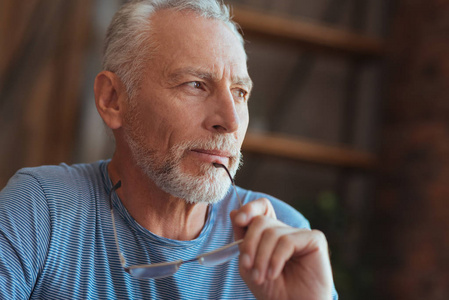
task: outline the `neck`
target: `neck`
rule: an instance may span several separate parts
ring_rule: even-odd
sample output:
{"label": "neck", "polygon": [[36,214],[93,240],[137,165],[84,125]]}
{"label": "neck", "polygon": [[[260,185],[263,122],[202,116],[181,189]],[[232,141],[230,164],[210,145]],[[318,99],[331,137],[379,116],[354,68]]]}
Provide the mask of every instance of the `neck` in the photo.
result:
{"label": "neck", "polygon": [[155,234],[166,238],[180,240],[191,240],[197,237],[200,233],[205,223],[207,215],[207,203],[195,204],[187,203],[185,200],[174,197],[158,188],[135,164],[121,160],[115,153],[108,167],[108,171],[111,181],[115,183],[121,180],[122,184],[121,188],[116,191],[121,201],[132,217],[142,226]]}

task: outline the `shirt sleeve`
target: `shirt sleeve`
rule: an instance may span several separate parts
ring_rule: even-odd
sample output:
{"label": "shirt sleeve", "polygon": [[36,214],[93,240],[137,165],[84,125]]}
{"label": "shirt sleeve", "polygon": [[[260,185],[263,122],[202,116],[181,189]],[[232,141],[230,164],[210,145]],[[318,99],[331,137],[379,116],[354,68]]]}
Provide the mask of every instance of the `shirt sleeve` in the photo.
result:
{"label": "shirt sleeve", "polygon": [[43,190],[37,179],[24,171],[20,171],[10,179],[7,185],[0,193],[0,299],[28,299],[43,268],[48,250],[50,235],[50,217],[45,195]]}

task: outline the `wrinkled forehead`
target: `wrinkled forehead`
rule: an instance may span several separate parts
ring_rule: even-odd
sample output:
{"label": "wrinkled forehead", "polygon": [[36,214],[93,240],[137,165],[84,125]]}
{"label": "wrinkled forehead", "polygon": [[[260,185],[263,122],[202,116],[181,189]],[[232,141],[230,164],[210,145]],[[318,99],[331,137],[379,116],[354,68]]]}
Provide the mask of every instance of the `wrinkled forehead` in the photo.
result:
{"label": "wrinkled forehead", "polygon": [[235,32],[223,21],[204,18],[193,12],[187,11],[162,10],[155,13],[151,19],[152,29],[152,39],[155,44],[154,58],[153,63],[165,63],[164,68],[188,68],[194,66],[198,69],[206,69],[213,70],[218,73],[228,71],[232,73],[232,76],[243,78],[249,77],[247,69],[247,57],[243,45]]}

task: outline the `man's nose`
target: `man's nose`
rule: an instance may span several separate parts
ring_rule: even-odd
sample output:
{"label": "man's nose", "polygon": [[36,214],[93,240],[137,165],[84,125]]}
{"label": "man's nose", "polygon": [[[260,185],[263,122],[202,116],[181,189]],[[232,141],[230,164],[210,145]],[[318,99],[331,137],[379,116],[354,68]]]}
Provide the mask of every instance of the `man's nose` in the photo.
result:
{"label": "man's nose", "polygon": [[207,125],[209,130],[216,132],[223,133],[231,133],[237,131],[239,127],[240,123],[240,119],[236,105],[231,91],[227,90],[219,92],[210,103],[210,109],[208,121]]}

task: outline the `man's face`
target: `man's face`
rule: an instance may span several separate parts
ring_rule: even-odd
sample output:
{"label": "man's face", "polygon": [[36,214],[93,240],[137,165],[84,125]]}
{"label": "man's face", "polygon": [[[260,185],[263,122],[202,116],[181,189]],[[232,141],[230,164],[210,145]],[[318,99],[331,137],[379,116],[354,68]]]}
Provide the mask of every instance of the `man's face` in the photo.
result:
{"label": "man's face", "polygon": [[125,138],[137,164],[150,179],[166,192],[190,202],[215,202],[222,198],[229,187],[230,181],[224,170],[213,167],[212,163],[219,163],[227,166],[234,175],[240,162],[240,150],[248,125],[248,110],[247,101],[251,87],[251,82],[248,75],[244,49],[235,35],[223,22],[205,19],[190,12],[176,12],[167,10],[156,13],[152,18],[152,35],[158,46],[143,76],[141,87],[126,114],[123,127]]}

